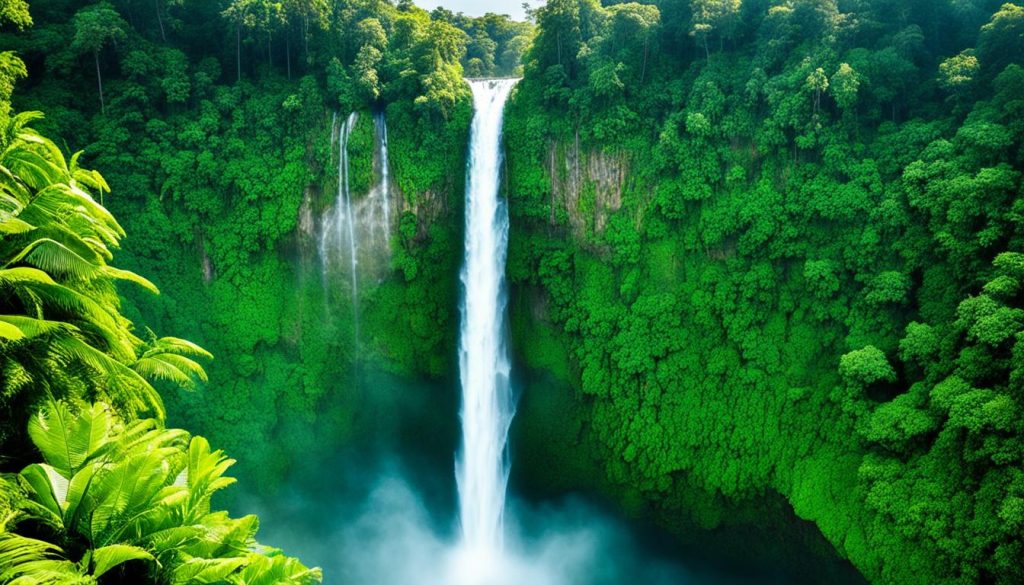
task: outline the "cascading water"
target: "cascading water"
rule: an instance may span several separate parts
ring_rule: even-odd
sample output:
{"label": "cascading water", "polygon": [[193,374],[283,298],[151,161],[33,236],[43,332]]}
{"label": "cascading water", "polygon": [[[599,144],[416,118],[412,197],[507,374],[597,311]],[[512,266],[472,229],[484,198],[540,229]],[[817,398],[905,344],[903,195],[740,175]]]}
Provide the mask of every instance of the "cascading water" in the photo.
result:
{"label": "cascading water", "polygon": [[358,113],[352,112],[341,128],[339,147],[339,193],[336,211],[339,214],[337,224],[339,242],[345,240],[344,230],[347,234],[350,269],[351,289],[353,308],[355,316],[356,337],[358,341],[358,292],[357,255],[356,238],[350,188],[348,149],[348,142],[352,131],[358,119]]}
{"label": "cascading water", "polygon": [[487,583],[487,570],[500,555],[503,544],[503,517],[509,468],[507,445],[508,429],[514,413],[514,403],[509,382],[510,362],[504,337],[506,298],[504,278],[508,232],[508,214],[505,202],[499,199],[499,181],[502,158],[500,142],[505,104],[517,80],[471,80],[475,110],[471,131],[466,192],[465,262],[461,276],[463,285],[462,318],[459,349],[462,390],[462,448],[456,467],[460,509],[462,559],[467,566],[461,571],[468,582]]}
{"label": "cascading water", "polygon": [[358,262],[363,282],[381,281],[386,278],[390,271],[390,236],[392,231],[391,220],[391,190],[386,122],[383,113],[374,115],[375,143],[377,148],[374,158],[374,171],[378,181],[365,196],[356,200],[355,205],[356,227],[359,250]]}
{"label": "cascading water", "polygon": [[373,117],[376,150],[373,160],[377,181],[364,196],[352,192],[351,173],[350,139],[359,119],[358,113],[352,113],[338,125],[336,114],[333,124],[332,141],[338,145],[338,184],[336,200],[330,211],[324,216],[320,244],[320,254],[323,265],[323,279],[325,290],[328,285],[328,273],[332,266],[347,276],[350,286],[354,323],[357,337],[359,324],[358,297],[361,283],[372,283],[384,279],[390,269],[390,251],[392,193],[390,177],[387,130],[384,114],[378,114]]}
{"label": "cascading water", "polygon": [[[351,288],[351,297],[356,328],[358,328],[358,310],[357,237],[350,189],[348,147],[348,142],[352,131],[358,119],[358,113],[352,112],[331,137],[337,140],[339,150],[338,179],[337,197],[332,212],[326,216],[321,235],[320,252],[325,278],[325,283],[332,242],[335,245],[343,261],[347,263]],[[336,117],[331,127],[336,126]]]}
{"label": "cascading water", "polygon": [[390,247],[389,239],[391,222],[390,215],[390,181],[388,135],[386,122],[384,114],[379,114],[374,117],[378,135],[379,147],[380,183],[378,188],[375,192],[376,199],[374,207],[378,210],[378,224],[384,229],[380,230],[384,239],[385,246]]}

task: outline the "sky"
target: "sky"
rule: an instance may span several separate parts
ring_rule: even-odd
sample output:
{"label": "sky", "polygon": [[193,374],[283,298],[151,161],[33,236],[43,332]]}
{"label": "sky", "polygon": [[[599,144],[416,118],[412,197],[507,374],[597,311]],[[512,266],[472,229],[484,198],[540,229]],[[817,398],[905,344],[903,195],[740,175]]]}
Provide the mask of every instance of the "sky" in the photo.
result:
{"label": "sky", "polygon": [[[414,0],[415,4],[430,11],[440,5],[456,13],[462,12],[469,16],[480,16],[489,12],[501,14],[507,14],[517,20],[525,20],[525,15],[521,6],[524,0]],[[535,7],[543,4],[543,0],[529,0],[530,4]]]}

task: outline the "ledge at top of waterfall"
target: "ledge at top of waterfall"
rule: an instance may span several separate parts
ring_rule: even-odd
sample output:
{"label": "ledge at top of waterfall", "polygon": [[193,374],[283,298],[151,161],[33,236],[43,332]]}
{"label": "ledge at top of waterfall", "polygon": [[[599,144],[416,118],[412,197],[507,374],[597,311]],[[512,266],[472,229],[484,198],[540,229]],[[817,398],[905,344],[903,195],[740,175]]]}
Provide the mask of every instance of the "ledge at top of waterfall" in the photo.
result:
{"label": "ledge at top of waterfall", "polygon": [[461,275],[463,290],[459,352],[462,390],[462,448],[457,461],[456,477],[458,486],[462,535],[461,547],[468,555],[460,565],[479,568],[476,561],[499,555],[503,547],[503,519],[509,468],[507,445],[508,431],[515,409],[509,382],[510,362],[504,337],[506,300],[504,277],[508,236],[508,216],[506,204],[499,197],[500,173],[502,160],[501,141],[504,107],[517,79],[470,80],[475,109],[471,130],[467,167],[465,260]]}
{"label": "ledge at top of waterfall", "polygon": [[523,77],[509,76],[507,77],[467,77],[463,79],[469,83],[480,82],[513,80],[519,82]]}

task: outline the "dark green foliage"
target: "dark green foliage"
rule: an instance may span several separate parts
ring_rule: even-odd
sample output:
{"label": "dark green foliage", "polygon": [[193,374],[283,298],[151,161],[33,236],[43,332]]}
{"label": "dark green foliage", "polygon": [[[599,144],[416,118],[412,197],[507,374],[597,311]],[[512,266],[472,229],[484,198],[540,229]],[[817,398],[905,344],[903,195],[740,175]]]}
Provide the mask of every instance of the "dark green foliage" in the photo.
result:
{"label": "dark green foliage", "polygon": [[440,6],[431,13],[432,17],[452,24],[465,33],[467,44],[467,50],[463,60],[464,73],[469,77],[516,76],[522,75],[522,58],[531,43],[533,35],[533,26],[529,23],[512,21],[507,15],[489,13],[481,17],[468,17],[461,13],[455,14]]}
{"label": "dark green foliage", "polygon": [[[459,64],[466,49],[459,29],[415,7],[363,2],[166,2],[61,0],[32,7],[37,26],[22,34],[2,33],[5,45],[17,48],[31,74],[17,98],[21,107],[46,107],[45,128],[59,128],[68,144],[85,149],[84,160],[103,169],[115,195],[108,203],[131,235],[117,262],[150,275],[165,294],[155,300],[125,289],[125,312],[139,323],[188,335],[219,357],[208,381],[193,394],[167,396],[170,419],[203,433],[240,459],[239,472],[272,490],[296,464],[289,455],[319,444],[343,444],[359,433],[352,425],[362,394],[351,383],[357,362],[407,375],[447,376],[452,369],[460,222],[465,147],[471,107]],[[400,194],[401,236],[392,240],[392,276],[362,290],[360,343],[355,343],[350,297],[322,272],[317,250],[320,216],[333,202],[337,188],[337,145],[330,142],[332,112],[343,117],[355,109],[363,114],[350,139],[350,184],[354,198],[364,197],[376,181],[373,112],[385,110],[389,129],[392,179]],[[110,34],[85,36],[73,47],[72,14],[83,13],[80,29],[98,19]],[[96,98],[98,71],[102,76],[105,112]],[[0,91],[19,69],[0,77]]]}
{"label": "dark green foliage", "polygon": [[[601,7],[588,0],[551,0],[537,15],[539,29],[506,123],[512,217],[509,269],[521,311],[551,321],[570,364],[558,365],[532,347],[537,334],[518,326],[522,357],[539,367],[568,371],[603,450],[606,474],[629,506],[640,495],[659,510],[675,508],[680,478],[731,501],[778,490],[874,583],[1020,583],[1020,503],[1024,396],[1020,392],[1024,300],[1020,271],[1024,129],[1019,122],[1023,82],[1017,5],[871,1],[699,2],[662,1]],[[634,32],[631,45],[617,42],[616,27],[652,22],[649,40]],[[642,40],[652,46],[646,66],[639,58]]]}

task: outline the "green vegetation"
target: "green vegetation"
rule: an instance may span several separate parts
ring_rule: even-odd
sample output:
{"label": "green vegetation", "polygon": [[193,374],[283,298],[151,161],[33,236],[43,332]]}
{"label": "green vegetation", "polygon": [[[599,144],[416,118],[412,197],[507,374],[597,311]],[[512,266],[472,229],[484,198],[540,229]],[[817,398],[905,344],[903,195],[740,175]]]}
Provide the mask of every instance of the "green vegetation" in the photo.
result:
{"label": "green vegetation", "polygon": [[522,76],[522,59],[532,41],[534,27],[529,23],[512,21],[509,16],[490,13],[478,18],[468,17],[461,13],[455,14],[442,7],[438,7],[430,15],[435,19],[451,23],[465,33],[468,38],[468,42],[462,62],[466,77]]}
{"label": "green vegetation", "polygon": [[[255,515],[233,520],[224,512],[211,512],[210,501],[213,494],[235,482],[223,473],[234,463],[201,437],[190,437],[184,431],[164,429],[155,419],[141,419],[125,425],[106,404],[82,405],[77,413],[62,402],[53,402],[29,421],[29,433],[44,462],[28,465],[15,479],[0,478],[0,581],[7,583],[63,584],[124,583],[208,583],[304,585],[321,582],[320,570],[303,567],[298,561],[254,542],[258,522]],[[8,532],[13,524],[19,532]]]}
{"label": "green vegetation", "polygon": [[[359,363],[405,375],[450,376],[453,368],[459,235],[465,147],[472,108],[460,65],[468,41],[463,31],[408,4],[397,8],[385,2],[270,2],[259,0],[166,2],[60,0],[32,5],[33,28],[6,27],[0,38],[26,61],[28,77],[15,97],[18,109],[46,111],[39,129],[64,138],[71,149],[84,149],[82,160],[102,170],[115,196],[107,203],[132,237],[118,256],[119,264],[150,277],[165,293],[158,298],[121,287],[125,315],[154,329],[181,332],[219,357],[208,381],[194,393],[165,395],[171,421],[208,436],[240,460],[239,473],[272,489],[299,463],[289,454],[349,442],[360,435],[355,418],[365,397],[352,383]],[[337,144],[331,144],[331,119],[354,110],[363,112],[350,148],[354,197],[363,197],[374,182],[372,111],[386,111],[390,141],[392,178],[401,196],[392,248],[393,277],[361,291],[361,343],[353,344],[350,299],[335,275],[322,276],[317,251],[321,215],[333,204],[337,187]]]}
{"label": "green vegetation", "polygon": [[[100,173],[79,167],[80,152],[67,160],[56,144],[28,126],[41,115],[34,113],[11,114],[8,88],[0,98],[0,305],[0,450],[0,473],[14,465],[26,465],[18,475],[0,474],[0,582],[15,584],[176,583],[221,582],[242,584],[273,583],[304,585],[321,582],[319,571],[256,543],[257,518],[234,519],[211,508],[211,497],[235,481],[223,475],[233,463],[201,437],[163,428],[164,404],[154,384],[181,391],[194,389],[207,375],[197,360],[213,357],[202,348],[181,338],[136,337],[133,324],[122,313],[115,283],[127,280],[156,294],[156,287],[146,279],[111,265],[112,253],[126,233],[108,210],[93,198],[110,190]],[[5,53],[0,87],[10,88],[24,70],[16,56]],[[17,19],[24,5],[5,3],[0,16],[21,26],[31,22]]]}
{"label": "green vegetation", "polygon": [[[465,153],[472,106],[462,76],[522,75],[507,116],[507,186],[513,218],[508,269],[513,285],[512,327],[520,359],[537,369],[522,440],[531,446],[529,481],[566,489],[598,485],[631,511],[649,511],[671,527],[727,526],[726,513],[780,494],[872,582],[905,585],[1023,582],[1024,535],[1024,7],[995,0],[656,0],[643,3],[553,0],[530,14],[536,26],[493,14],[478,18],[379,0],[47,0],[0,0],[0,82],[0,472],[0,545],[0,582],[189,582],[195,570],[227,582],[307,582],[320,576],[254,541],[255,520],[211,512],[208,496],[226,485],[228,460],[197,437],[164,428],[164,417],[209,438],[239,460],[238,472],[271,494],[290,473],[319,471],[315,456],[360,439],[375,411],[357,381],[363,368],[438,379],[453,376]],[[372,113],[386,113],[397,208],[392,211],[390,272],[359,287],[359,340],[346,281],[318,257],[319,225],[337,196],[338,158],[331,120],[361,112],[350,141],[351,185],[357,201],[378,181]],[[576,394],[535,395],[549,383],[570,384]],[[55,436],[76,444],[74,460],[51,448]],[[140,488],[122,498],[114,484],[138,476]]]}
{"label": "green vegetation", "polygon": [[[1021,583],[1024,426],[1022,386],[1024,322],[1021,172],[1024,165],[1022,7],[994,2],[679,0],[603,5],[591,0],[551,0],[537,14],[538,32],[507,119],[512,224],[509,270],[517,289],[514,326],[525,360],[556,373],[568,370],[600,446],[595,453],[625,505],[645,501],[664,519],[688,515],[697,525],[718,526],[723,503],[739,503],[778,490],[874,583]],[[569,357],[552,366],[559,352],[533,348],[538,328],[545,348],[556,332]],[[692,498],[693,485],[708,494],[703,500]]]}

